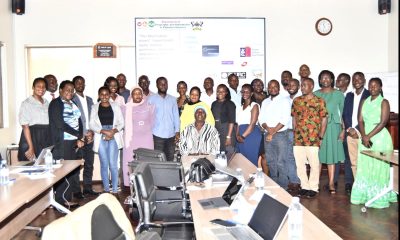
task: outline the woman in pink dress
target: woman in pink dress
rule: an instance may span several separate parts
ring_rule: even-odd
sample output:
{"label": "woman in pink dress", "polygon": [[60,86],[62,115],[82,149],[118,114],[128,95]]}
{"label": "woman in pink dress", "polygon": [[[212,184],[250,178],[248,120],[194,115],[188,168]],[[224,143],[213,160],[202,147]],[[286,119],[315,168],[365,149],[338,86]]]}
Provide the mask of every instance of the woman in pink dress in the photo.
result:
{"label": "woman in pink dress", "polygon": [[125,145],[123,149],[123,178],[124,186],[129,187],[129,172],[128,163],[133,160],[133,150],[139,148],[143,148],[154,149],[152,130],[154,119],[154,105],[149,104],[146,100],[143,99],[143,91],[138,85],[132,89],[131,93],[131,97],[127,103],[122,107],[124,114],[125,120],[125,124],[124,139]]}

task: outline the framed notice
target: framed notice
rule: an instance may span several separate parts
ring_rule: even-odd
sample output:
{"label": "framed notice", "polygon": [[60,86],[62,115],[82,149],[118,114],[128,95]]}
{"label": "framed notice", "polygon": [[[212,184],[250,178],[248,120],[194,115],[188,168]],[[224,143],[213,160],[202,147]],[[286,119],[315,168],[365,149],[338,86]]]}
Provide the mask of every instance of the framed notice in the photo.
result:
{"label": "framed notice", "polygon": [[115,58],[116,56],[116,46],[111,43],[97,43],[93,48],[93,57],[96,58]]}

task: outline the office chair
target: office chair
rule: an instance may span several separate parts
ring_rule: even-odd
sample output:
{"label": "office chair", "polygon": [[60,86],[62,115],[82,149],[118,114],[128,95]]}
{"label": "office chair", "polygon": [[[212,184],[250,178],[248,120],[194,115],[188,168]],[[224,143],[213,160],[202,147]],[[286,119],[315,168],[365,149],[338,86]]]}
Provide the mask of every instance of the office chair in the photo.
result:
{"label": "office chair", "polygon": [[139,222],[135,232],[140,232],[144,229],[158,229],[163,239],[192,239],[194,235],[194,229],[190,211],[188,204],[188,200],[185,193],[186,189],[183,177],[183,170],[180,163],[172,162],[164,162],[152,163],[141,162],[137,167],[132,175],[131,181],[136,193],[135,199],[139,214]]}
{"label": "office chair", "polygon": [[95,199],[89,202],[63,217],[56,220],[47,225],[44,229],[41,240],[54,239],[62,240],[65,239],[85,239],[108,240],[131,239],[162,239],[157,232],[145,232],[135,235],[131,224],[118,200],[112,195],[108,193],[104,193]]}

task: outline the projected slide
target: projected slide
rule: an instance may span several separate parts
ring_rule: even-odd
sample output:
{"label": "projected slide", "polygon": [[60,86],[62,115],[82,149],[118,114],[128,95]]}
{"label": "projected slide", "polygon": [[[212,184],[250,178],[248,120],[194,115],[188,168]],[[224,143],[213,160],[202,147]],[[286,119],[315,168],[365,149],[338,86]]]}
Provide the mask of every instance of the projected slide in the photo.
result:
{"label": "projected slide", "polygon": [[227,83],[227,76],[231,73],[235,73],[239,76],[240,84],[249,83],[255,78],[259,78],[265,81],[265,18],[135,18],[136,79],[142,74],[148,75],[151,81],[150,90],[156,91],[155,79],[161,76],[167,77],[169,84],[169,93],[176,96],[176,83],[182,80],[188,83],[188,88],[198,86],[202,89],[203,80],[207,77],[212,77],[215,82],[215,87],[220,83]]}

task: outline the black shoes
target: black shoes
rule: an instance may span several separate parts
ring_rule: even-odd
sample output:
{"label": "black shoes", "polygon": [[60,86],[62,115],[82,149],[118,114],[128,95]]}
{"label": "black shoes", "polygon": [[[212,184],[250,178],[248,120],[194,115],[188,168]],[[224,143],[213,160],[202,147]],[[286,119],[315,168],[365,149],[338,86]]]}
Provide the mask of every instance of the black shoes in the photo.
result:
{"label": "black shoes", "polygon": [[312,190],[309,190],[306,196],[308,198],[314,198],[317,194],[317,192]]}
{"label": "black shoes", "polygon": [[75,192],[77,193],[73,193],[73,197],[76,199],[83,200],[81,199],[85,199],[85,197],[83,193],[81,192]]}
{"label": "black shoes", "polygon": [[100,193],[93,190],[94,189],[89,189],[87,190],[83,190],[83,194],[87,195],[96,196],[100,195]]}
{"label": "black shoes", "polygon": [[315,197],[316,196],[318,192],[311,190],[302,189],[298,192],[298,196],[300,197],[303,197],[310,198],[310,199]]}
{"label": "black shoes", "polygon": [[288,192],[292,192],[294,193],[298,191],[300,190],[298,189],[302,189],[301,188],[299,183],[289,183],[288,186],[287,190]]}
{"label": "black shoes", "polygon": [[309,190],[304,189],[300,189],[298,193],[299,198],[300,197],[304,197],[307,196],[307,195],[309,191]]}

